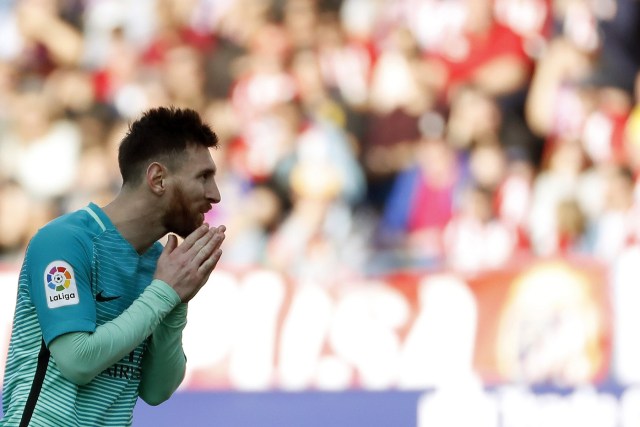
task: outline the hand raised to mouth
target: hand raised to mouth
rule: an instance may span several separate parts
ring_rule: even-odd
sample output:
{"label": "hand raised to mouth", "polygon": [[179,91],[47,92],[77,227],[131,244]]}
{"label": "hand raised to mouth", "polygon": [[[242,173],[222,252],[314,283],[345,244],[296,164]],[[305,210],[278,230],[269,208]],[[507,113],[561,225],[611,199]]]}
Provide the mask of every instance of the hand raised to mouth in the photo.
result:
{"label": "hand raised to mouth", "polygon": [[220,247],[225,238],[226,226],[211,227],[207,224],[204,224],[189,235],[182,243],[178,245],[176,235],[170,235],[168,241],[158,262],[154,278],[161,280],[170,285],[185,303],[192,299],[206,282],[219,260],[222,254]]}

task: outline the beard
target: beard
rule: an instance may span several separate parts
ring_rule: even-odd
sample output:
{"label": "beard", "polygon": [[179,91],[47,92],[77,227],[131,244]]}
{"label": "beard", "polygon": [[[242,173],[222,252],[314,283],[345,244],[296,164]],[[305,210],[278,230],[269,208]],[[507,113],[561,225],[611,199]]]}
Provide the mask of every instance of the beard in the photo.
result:
{"label": "beard", "polygon": [[169,208],[163,220],[163,224],[168,231],[176,234],[184,239],[201,225],[203,224],[204,216],[200,211],[190,209],[191,204],[187,199],[182,189],[176,188],[169,203]]}

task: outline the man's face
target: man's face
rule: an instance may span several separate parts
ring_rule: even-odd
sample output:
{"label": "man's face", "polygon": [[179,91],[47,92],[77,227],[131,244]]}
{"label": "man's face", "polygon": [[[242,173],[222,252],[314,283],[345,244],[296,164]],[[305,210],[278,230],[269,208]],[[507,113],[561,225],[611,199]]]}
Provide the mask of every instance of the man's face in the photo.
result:
{"label": "man's face", "polygon": [[167,191],[170,198],[168,208],[165,215],[164,224],[168,231],[175,233],[184,238],[201,225],[204,220],[204,214],[211,209],[211,205],[219,202],[221,198],[215,179],[216,168],[210,153],[206,147],[188,147],[183,163],[177,170],[172,172],[170,177],[167,181]]}

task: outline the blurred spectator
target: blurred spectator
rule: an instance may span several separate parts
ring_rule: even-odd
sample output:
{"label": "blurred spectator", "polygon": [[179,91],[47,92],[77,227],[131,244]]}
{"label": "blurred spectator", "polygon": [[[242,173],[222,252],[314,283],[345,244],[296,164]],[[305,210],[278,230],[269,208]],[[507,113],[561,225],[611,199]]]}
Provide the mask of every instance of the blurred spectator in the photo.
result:
{"label": "blurred spectator", "polygon": [[351,38],[341,24],[339,16],[333,12],[325,12],[320,17],[317,29],[316,48],[320,67],[324,82],[330,92],[337,92],[339,99],[352,108],[360,110],[365,107],[368,98],[370,73],[373,61],[373,54],[362,41]]}
{"label": "blurred spectator", "polygon": [[590,159],[597,163],[620,162],[625,161],[624,131],[632,106],[631,92],[613,82],[610,70],[599,70],[596,74],[591,76],[589,80],[593,98],[593,110],[586,116],[582,138],[585,149]]}
{"label": "blurred spectator", "polygon": [[452,96],[450,104],[447,125],[447,137],[458,150],[468,150],[476,143],[500,143],[500,128],[502,121],[502,115],[494,98],[475,85],[460,86]]}
{"label": "blurred spectator", "polygon": [[139,53],[125,38],[121,29],[117,28],[112,32],[105,49],[103,61],[95,67],[93,78],[95,97],[98,102],[113,106],[119,115],[126,117],[133,117],[141,111],[149,104],[142,88],[139,69],[142,65]]}
{"label": "blurred spectator", "polygon": [[636,22],[640,14],[640,10],[635,2],[622,1],[616,4],[606,3],[597,8],[592,2],[574,1],[560,2],[558,17],[562,25],[560,34],[552,42],[546,54],[541,57],[533,80],[527,108],[527,117],[533,130],[551,139],[568,137],[582,139],[588,157],[595,162],[621,161],[624,156],[624,127],[631,109],[634,80],[639,65],[633,55],[633,49],[626,45],[626,37],[631,37],[635,29],[629,26],[629,21]]}
{"label": "blurred spectator", "polygon": [[471,83],[479,87],[488,94],[499,96],[516,92],[526,86],[533,64],[524,49],[523,39],[512,30],[495,19],[492,0],[464,0],[458,3],[463,17],[457,31],[451,31],[446,39],[442,39],[440,43],[425,52],[427,64],[433,73],[429,83],[441,93],[445,100],[449,99],[459,85]]}
{"label": "blurred spectator", "polygon": [[191,108],[201,112],[206,104],[205,79],[203,63],[202,57],[196,49],[188,45],[179,45],[166,50],[161,66],[161,73],[162,85],[166,90],[168,98],[166,102],[177,106]]}
{"label": "blurred spectator", "polygon": [[[286,193],[292,193],[294,183],[293,179],[304,180],[305,185],[314,185],[313,180],[318,179],[318,186],[321,190],[327,182],[333,182],[332,188],[336,190],[335,197],[353,207],[363,200],[366,192],[366,184],[361,165],[359,164],[348,134],[334,122],[320,116],[305,118],[293,103],[290,110],[284,110],[288,113],[280,118],[289,119],[285,127],[285,150],[279,150],[280,156],[275,166],[273,177],[280,189]],[[314,175],[327,170],[327,175],[321,177]],[[276,147],[269,147],[271,152]]]}
{"label": "blurred spectator", "polygon": [[17,1],[7,1],[0,4],[0,62],[17,57],[22,47],[22,41],[20,35],[20,31],[18,27],[17,15],[14,11]]}
{"label": "blurred spectator", "polygon": [[553,142],[553,138],[575,138],[579,137],[588,109],[578,89],[581,83],[591,71],[593,66],[588,52],[581,51],[569,41],[562,38],[557,38],[552,41],[549,47],[537,63],[526,104],[526,114],[527,122],[532,130],[538,134],[548,138]]}
{"label": "blurred spectator", "polygon": [[547,256],[558,252],[560,242],[557,239],[557,213],[559,204],[579,193],[580,186],[585,182],[583,173],[586,167],[586,157],[579,141],[571,140],[564,140],[557,143],[542,171],[538,175],[534,181],[531,203],[531,209],[528,221],[528,228],[534,253],[543,256]]}
{"label": "blurred spectator", "polygon": [[640,48],[635,41],[640,35],[640,28],[638,24],[640,20],[640,4],[634,0],[618,0],[616,1],[604,1],[594,5],[594,13],[598,20],[598,27],[602,40],[599,52],[598,65],[600,70],[605,73],[609,86],[618,88],[627,93],[632,93],[636,75],[640,66]]}
{"label": "blurred spectator", "polygon": [[22,255],[28,241],[37,228],[36,224],[43,224],[47,220],[43,217],[38,218],[34,215],[44,212],[41,211],[35,212],[31,209],[31,203],[29,197],[25,192],[23,188],[13,181],[4,180],[0,182],[0,261],[12,262],[17,261]]}
{"label": "blurred spectator", "polygon": [[386,201],[394,181],[399,171],[407,167],[411,162],[416,141],[420,136],[420,115],[428,110],[432,103],[428,90],[421,84],[418,50],[411,34],[405,28],[398,28],[386,37],[381,52],[378,56],[372,70],[368,104],[369,108],[369,117],[367,129],[363,139],[361,156],[369,185],[368,201],[380,210]]}
{"label": "blurred spectator", "polygon": [[237,74],[243,62],[246,52],[246,48],[223,34],[214,34],[215,38],[212,48],[206,51],[203,58],[204,64],[205,83],[206,93],[208,97],[214,100],[226,100],[229,96]]}
{"label": "blurred spectator", "polygon": [[639,236],[640,226],[640,213],[638,205],[634,198],[634,180],[632,172],[626,167],[622,166],[612,165],[606,171],[605,203],[604,208],[595,223],[595,231],[594,254],[604,261],[612,262],[622,253],[623,249],[636,242]]}
{"label": "blurred spectator", "polygon": [[24,0],[16,3],[16,19],[19,35],[12,40],[18,47],[14,50],[16,60],[24,72],[45,75],[53,69],[60,66],[70,66],[77,65],[82,57],[84,39],[78,30],[63,19],[60,15],[57,2],[53,0]]}
{"label": "blurred spectator", "polygon": [[283,102],[291,101],[295,95],[295,83],[287,71],[285,61],[288,49],[286,37],[281,28],[273,24],[266,24],[256,30],[256,35],[252,38],[251,43],[247,46],[249,50],[238,65],[236,80],[232,88],[231,97],[240,117],[246,120],[251,120],[274,105]]}
{"label": "blurred spectator", "polygon": [[73,9],[74,20],[78,28],[81,28],[85,44],[82,63],[87,67],[93,69],[102,67],[107,59],[113,35],[117,32],[135,51],[142,51],[151,41],[155,33],[160,31],[156,11],[156,0],[106,0],[97,2],[77,1],[64,2],[61,4],[69,4]]}
{"label": "blurred spectator", "polygon": [[472,147],[468,156],[469,179],[481,187],[493,192],[499,188],[505,178],[507,169],[507,159],[504,151],[498,142],[490,141],[484,141],[476,144]]}
{"label": "blurred spectator", "polygon": [[[270,109],[241,127],[237,136],[232,139],[231,153],[238,162],[235,162],[236,172],[249,182],[266,182],[270,180],[274,180],[278,190],[284,191],[288,190],[288,178],[289,166],[295,156],[296,144],[298,137],[306,122],[299,105],[294,102],[287,102],[274,105]],[[232,111],[233,116],[240,118]]]}
{"label": "blurred spectator", "polygon": [[519,153],[512,154],[508,157],[503,180],[495,192],[495,203],[496,215],[500,218],[501,222],[510,228],[517,238],[514,249],[515,255],[531,254],[531,244],[529,230],[529,212],[531,208],[535,168],[531,160]]}
{"label": "blurred spectator", "polygon": [[494,0],[494,11],[497,20],[510,28],[524,38],[525,42],[525,49],[530,56],[536,58],[539,50],[543,48],[546,38],[550,36],[554,16],[552,12],[552,7],[556,4],[561,2],[551,0]]}
{"label": "blurred spectator", "polygon": [[427,267],[436,265],[441,262],[443,257],[442,234],[443,229],[453,216],[458,206],[461,192],[466,184],[467,177],[461,160],[453,148],[441,137],[425,137],[418,142],[414,163],[399,173],[386,205],[380,227],[380,237],[382,246],[400,249],[401,254],[400,264],[394,267],[403,267],[405,261],[412,265]]}
{"label": "blurred spectator", "polygon": [[9,62],[3,62],[0,58],[0,132],[3,132],[9,124],[11,117],[10,108],[18,78],[18,71],[15,66],[15,65]]}
{"label": "blurred spectator", "polygon": [[578,254],[587,254],[591,250],[590,245],[589,227],[588,220],[579,203],[574,199],[563,199],[558,203],[556,211],[556,226],[557,230],[556,237],[557,254],[567,255]]}
{"label": "blurred spectator", "polygon": [[323,161],[322,147],[318,146],[318,141],[311,140],[302,144],[309,146],[303,151],[301,159],[293,168],[289,176],[292,201],[292,208],[275,230],[268,243],[266,254],[266,264],[301,281],[311,280],[324,285],[338,283],[346,273],[345,269],[354,268],[346,262],[349,258],[349,241],[355,228],[351,209],[341,196],[345,183],[339,169],[325,157]]}
{"label": "blurred spectator", "polygon": [[[74,191],[66,196],[64,202],[64,210],[69,211],[82,208],[92,201],[99,204],[107,202],[116,195],[119,190],[121,179],[118,173],[117,156],[117,147],[124,134],[126,124],[122,122],[115,122],[107,116],[106,117],[99,112],[92,112],[83,117],[78,119],[78,123],[86,128],[80,128],[84,136],[82,149],[79,155],[77,171],[74,181]],[[98,139],[91,139],[88,135],[92,136]]]}
{"label": "blurred spectator", "polygon": [[226,239],[225,256],[221,263],[227,268],[240,270],[262,266],[267,262],[267,246],[271,235],[283,217],[283,206],[280,198],[269,186],[259,185],[248,190],[239,201],[240,205],[234,211],[233,215],[222,221],[228,228],[230,234]]}
{"label": "blurred spectator", "polygon": [[10,120],[0,146],[0,166],[5,176],[13,179],[22,186],[32,199],[45,203],[57,197],[62,197],[71,191],[76,174],[79,153],[81,148],[80,134],[75,122],[64,119],[57,105],[44,93],[40,82],[34,81],[31,87],[26,87],[13,99]]}
{"label": "blurred spectator", "polygon": [[480,271],[502,267],[511,257],[517,242],[517,236],[512,230],[500,221],[495,212],[493,192],[480,186],[473,186],[466,189],[462,195],[461,207],[447,224],[444,231],[443,242],[446,263],[451,269],[464,273],[476,273]]}
{"label": "blurred spectator", "polygon": [[78,68],[60,68],[51,72],[44,83],[44,90],[51,99],[51,103],[64,114],[73,117],[74,120],[81,121],[81,117],[90,112],[99,110],[95,95],[92,75],[85,70]]}
{"label": "blurred spectator", "polygon": [[623,151],[628,164],[636,176],[640,170],[640,73],[637,73],[634,82],[634,90],[633,105],[631,108],[628,119],[625,125],[623,139],[624,143],[623,147]]}
{"label": "blurred spectator", "polygon": [[347,120],[345,109],[342,106],[329,91],[324,82],[318,54],[312,50],[300,50],[293,54],[291,59],[290,70],[291,75],[295,84],[296,98],[304,114],[312,120],[317,120],[328,121],[341,128],[345,128]]}
{"label": "blurred spectator", "polygon": [[282,3],[283,27],[294,50],[304,49],[313,47],[316,42],[316,27],[318,23],[318,13],[317,4],[320,2],[313,0],[283,0],[275,4]]}

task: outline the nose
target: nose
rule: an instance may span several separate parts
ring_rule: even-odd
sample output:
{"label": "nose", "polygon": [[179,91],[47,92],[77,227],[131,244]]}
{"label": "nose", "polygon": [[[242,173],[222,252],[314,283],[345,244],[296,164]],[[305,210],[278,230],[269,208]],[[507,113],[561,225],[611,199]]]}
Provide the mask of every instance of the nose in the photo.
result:
{"label": "nose", "polygon": [[219,189],[215,180],[211,180],[211,184],[207,187],[206,195],[205,195],[209,203],[213,204],[217,204],[221,201],[221,197]]}

